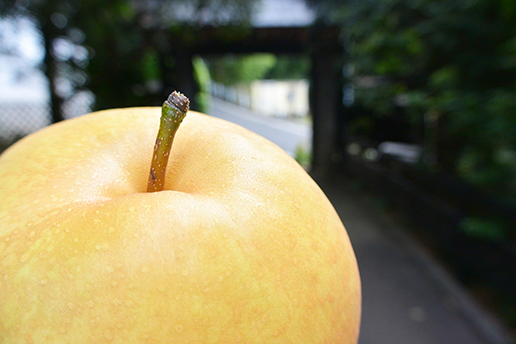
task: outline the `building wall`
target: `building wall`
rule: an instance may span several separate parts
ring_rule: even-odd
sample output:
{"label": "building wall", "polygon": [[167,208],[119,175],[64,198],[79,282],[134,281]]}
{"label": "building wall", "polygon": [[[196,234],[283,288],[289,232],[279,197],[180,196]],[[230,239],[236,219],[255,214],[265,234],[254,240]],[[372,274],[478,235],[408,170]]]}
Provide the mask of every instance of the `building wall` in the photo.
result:
{"label": "building wall", "polygon": [[261,80],[252,82],[250,86],[250,91],[251,109],[256,112],[267,116],[271,116],[283,118],[292,117],[303,117],[309,114],[308,90],[309,86],[308,80],[287,80],[283,81],[273,80]]}

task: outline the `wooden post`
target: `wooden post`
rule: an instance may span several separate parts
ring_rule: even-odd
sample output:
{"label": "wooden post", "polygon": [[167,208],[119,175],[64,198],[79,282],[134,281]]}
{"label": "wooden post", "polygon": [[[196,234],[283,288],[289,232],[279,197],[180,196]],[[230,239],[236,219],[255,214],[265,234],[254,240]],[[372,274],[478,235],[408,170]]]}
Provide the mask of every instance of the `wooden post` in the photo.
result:
{"label": "wooden post", "polygon": [[333,156],[336,151],[337,136],[339,132],[338,123],[338,119],[339,113],[342,107],[342,51],[336,47],[334,41],[333,46],[322,46],[316,43],[313,48],[310,93],[310,104],[313,121],[312,162],[311,172],[314,174],[324,175],[329,173],[334,165],[332,161]]}

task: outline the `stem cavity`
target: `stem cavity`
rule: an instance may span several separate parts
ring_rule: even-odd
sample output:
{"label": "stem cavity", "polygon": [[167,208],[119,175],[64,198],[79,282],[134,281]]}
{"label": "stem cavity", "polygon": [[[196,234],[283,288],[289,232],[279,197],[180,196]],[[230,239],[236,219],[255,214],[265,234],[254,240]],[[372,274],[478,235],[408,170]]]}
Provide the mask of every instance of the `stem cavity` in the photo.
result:
{"label": "stem cavity", "polygon": [[147,192],[164,191],[166,169],[174,137],[180,125],[189,109],[189,99],[181,93],[174,91],[163,104],[160,125],[154,148],[148,183]]}

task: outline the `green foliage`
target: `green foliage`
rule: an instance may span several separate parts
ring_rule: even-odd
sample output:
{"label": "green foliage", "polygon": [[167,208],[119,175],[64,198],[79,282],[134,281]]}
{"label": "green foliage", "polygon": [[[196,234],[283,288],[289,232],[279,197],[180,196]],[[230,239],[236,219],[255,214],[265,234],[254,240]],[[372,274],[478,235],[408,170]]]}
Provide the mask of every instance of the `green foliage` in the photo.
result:
{"label": "green foliage", "polygon": [[273,54],[261,53],[256,54],[244,55],[228,55],[221,57],[210,59],[210,68],[212,77],[214,81],[228,85],[233,85],[239,83],[248,83],[254,80],[262,79],[276,63],[276,59]]}
{"label": "green foliage", "polygon": [[212,79],[217,82],[227,85],[235,85],[241,83],[249,83],[255,80],[266,79],[304,79],[308,77],[310,62],[307,56],[291,55],[277,55],[266,53],[258,53],[246,55],[227,55],[220,57],[212,58],[207,60]]}
{"label": "green foliage", "polygon": [[203,58],[199,56],[195,56],[193,59],[194,71],[194,75],[199,87],[200,91],[208,93],[210,89],[211,78],[209,70]]}
{"label": "green foliage", "polygon": [[206,113],[208,112],[211,98],[210,93],[210,89],[211,79],[209,70],[204,60],[200,56],[196,56],[193,58],[194,76],[196,81],[199,89],[198,93],[195,95],[197,103],[199,107],[199,111]]}
{"label": "green foliage", "polygon": [[296,150],[295,155],[295,160],[305,169],[309,169],[311,163],[312,157],[311,151],[306,149],[303,145],[299,145]]}
{"label": "green foliage", "polygon": [[155,50],[149,49],[142,55],[141,61],[141,65],[140,69],[142,74],[143,80],[148,81],[159,80],[161,77],[161,73],[159,62],[159,55]]}
{"label": "green foliage", "polygon": [[470,235],[476,237],[486,238],[490,240],[497,241],[504,239],[506,235],[504,228],[504,226],[494,220],[481,218],[467,218],[462,221],[460,225],[463,230]]}
{"label": "green foliage", "polygon": [[308,56],[302,55],[276,55],[276,60],[274,65],[268,72],[265,76],[266,79],[277,79],[282,80],[291,79],[304,79],[308,78],[310,69],[310,61]]}
{"label": "green foliage", "polygon": [[[387,0],[367,1],[349,0],[342,2],[327,0],[321,5],[332,9],[333,19],[342,23],[351,64],[355,73],[351,78],[356,81],[365,76],[381,77],[384,82],[375,87],[364,87],[355,81],[356,104],[380,116],[393,117],[401,110],[410,118],[417,131],[424,134],[418,140],[427,150],[426,155],[436,158],[430,160],[428,167],[456,175],[506,200],[516,203],[516,5],[513,1],[467,0]],[[359,128],[364,125],[348,126]]]}

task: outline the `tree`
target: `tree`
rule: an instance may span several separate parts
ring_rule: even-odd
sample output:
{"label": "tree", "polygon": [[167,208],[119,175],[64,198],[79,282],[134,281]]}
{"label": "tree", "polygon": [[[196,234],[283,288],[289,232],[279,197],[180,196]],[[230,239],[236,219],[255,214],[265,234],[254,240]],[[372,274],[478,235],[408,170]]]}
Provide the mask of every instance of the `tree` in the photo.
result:
{"label": "tree", "polygon": [[[420,135],[419,140],[426,150],[426,168],[455,175],[500,197],[516,202],[516,5],[514,1],[415,0],[339,1],[312,1],[337,22],[342,23],[350,65],[353,72],[350,77],[355,87],[356,103],[380,117],[394,117],[401,110],[407,115]],[[374,87],[364,87],[364,75],[377,82]]]}
{"label": "tree", "polygon": [[[50,94],[50,99],[53,121],[59,121],[63,119],[62,106],[64,99],[68,97],[75,92],[75,88],[83,86],[85,81],[84,76],[81,72],[79,65],[87,59],[87,56],[83,56],[74,55],[71,51],[76,46],[76,40],[81,40],[77,31],[66,31],[68,24],[68,17],[73,15],[77,8],[77,3],[70,1],[65,7],[62,1],[51,2],[37,1],[30,3],[30,6],[38,9],[37,14],[28,7],[14,1],[3,1],[0,7],[2,17],[10,17],[15,19],[23,17],[29,18],[36,22],[41,34],[45,53],[42,67],[49,82]],[[63,78],[64,74],[76,77]],[[76,39],[72,39],[71,34]]]}
{"label": "tree", "polygon": [[[66,118],[63,114],[63,103],[79,91],[87,89],[94,93],[96,109],[115,107],[160,104],[169,88],[181,83],[182,73],[192,62],[188,48],[196,39],[196,32],[204,25],[215,25],[241,26],[248,22],[256,1],[252,0],[153,0],[147,1],[115,0],[111,1],[91,0],[36,0],[28,2],[2,0],[0,4],[0,16],[30,16],[37,22],[44,42],[45,56],[42,67],[49,81],[53,118],[56,122]],[[69,46],[74,54],[60,54],[61,46]]]}
{"label": "tree", "polygon": [[250,83],[251,81],[263,78],[276,63],[276,59],[273,54],[263,53],[257,53],[259,54],[241,55],[228,55],[209,59],[209,63],[213,80],[226,85],[234,85],[238,83]]}

